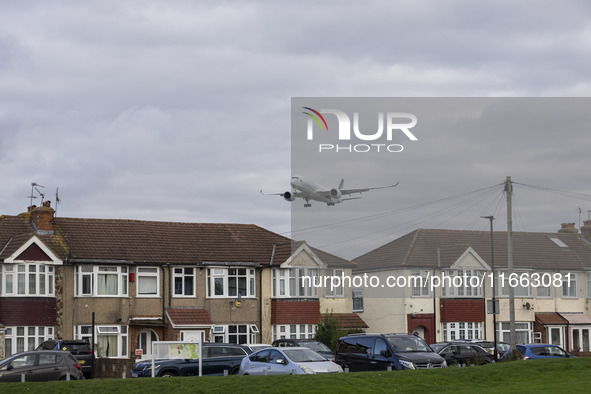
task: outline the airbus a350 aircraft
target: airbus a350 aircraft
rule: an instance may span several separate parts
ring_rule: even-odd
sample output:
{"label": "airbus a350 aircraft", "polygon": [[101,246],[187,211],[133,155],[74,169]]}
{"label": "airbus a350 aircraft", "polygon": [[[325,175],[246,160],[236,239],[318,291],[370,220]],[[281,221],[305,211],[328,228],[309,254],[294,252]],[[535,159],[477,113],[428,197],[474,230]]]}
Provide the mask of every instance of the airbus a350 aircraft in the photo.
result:
{"label": "airbus a350 aircraft", "polygon": [[[269,193],[269,195],[280,195],[286,200],[291,202],[298,198],[303,198],[305,201],[304,207],[311,207],[310,200],[313,200],[326,203],[329,207],[346,200],[359,199],[362,197],[352,197],[342,198],[346,195],[349,196],[355,193],[361,193],[371,190],[395,187],[398,183],[386,186],[365,188],[349,189],[343,189],[344,181],[342,178],[338,188],[329,189],[312,181],[306,180],[299,176],[292,176],[291,181],[292,191],[287,191],[283,193]],[[265,194],[261,189],[261,194]]]}

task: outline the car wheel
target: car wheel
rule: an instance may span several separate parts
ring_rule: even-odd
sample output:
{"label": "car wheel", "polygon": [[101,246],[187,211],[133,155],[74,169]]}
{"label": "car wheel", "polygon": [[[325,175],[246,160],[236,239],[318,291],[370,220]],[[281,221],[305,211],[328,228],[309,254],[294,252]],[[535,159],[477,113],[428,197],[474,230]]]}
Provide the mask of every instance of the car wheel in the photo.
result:
{"label": "car wheel", "polygon": [[178,375],[178,373],[174,371],[164,371],[158,376],[163,377],[177,377]]}
{"label": "car wheel", "polygon": [[239,372],[239,368],[237,367],[238,368],[234,368],[231,372],[230,374],[233,375],[237,375]]}

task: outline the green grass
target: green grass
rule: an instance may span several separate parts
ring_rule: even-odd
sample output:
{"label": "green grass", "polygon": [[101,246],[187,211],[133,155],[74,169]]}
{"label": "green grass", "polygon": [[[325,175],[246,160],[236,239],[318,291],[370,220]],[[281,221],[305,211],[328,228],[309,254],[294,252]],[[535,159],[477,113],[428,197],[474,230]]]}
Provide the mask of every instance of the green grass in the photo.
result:
{"label": "green grass", "polygon": [[117,393],[155,393],[214,392],[227,394],[281,392],[297,393],[306,392],[410,392],[415,393],[426,392],[489,392],[493,393],[520,392],[589,392],[591,381],[591,358],[574,358],[570,359],[516,361],[475,367],[408,371],[352,373],[333,375],[281,376],[231,376],[225,377],[112,379],[63,382],[25,383],[0,383],[0,392],[7,393]]}

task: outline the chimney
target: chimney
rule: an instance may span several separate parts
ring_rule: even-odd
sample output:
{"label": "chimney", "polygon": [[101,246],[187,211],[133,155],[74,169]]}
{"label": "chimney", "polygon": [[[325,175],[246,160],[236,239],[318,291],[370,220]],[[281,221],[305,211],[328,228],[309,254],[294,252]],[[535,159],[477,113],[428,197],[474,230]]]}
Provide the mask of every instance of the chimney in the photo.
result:
{"label": "chimney", "polygon": [[561,229],[558,230],[559,233],[573,233],[578,234],[578,231],[575,226],[575,223],[562,223],[561,226],[562,226]]}
{"label": "chimney", "polygon": [[588,240],[586,241],[591,241],[591,220],[587,220],[583,222],[583,225],[580,230],[583,237],[583,239]]}
{"label": "chimney", "polygon": [[54,232],[53,223],[54,213],[55,213],[54,209],[50,207],[51,202],[48,201],[43,202],[41,207],[36,207],[34,206],[30,207],[31,219],[34,226],[36,232]]}

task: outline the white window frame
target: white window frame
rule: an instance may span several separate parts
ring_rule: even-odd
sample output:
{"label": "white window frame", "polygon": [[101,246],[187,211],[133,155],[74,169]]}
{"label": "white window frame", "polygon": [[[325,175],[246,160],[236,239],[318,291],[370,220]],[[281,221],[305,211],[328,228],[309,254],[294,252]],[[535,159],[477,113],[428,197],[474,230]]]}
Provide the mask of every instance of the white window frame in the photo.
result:
{"label": "white window frame", "polygon": [[[207,269],[207,278],[206,282],[207,288],[207,298],[237,298],[239,293],[241,298],[252,298],[256,297],[256,272],[254,268],[246,267],[212,267]],[[239,283],[241,279],[245,282],[245,294],[242,294],[239,289],[240,287]],[[222,285],[216,288],[216,282]],[[234,282],[233,286],[230,282]]]}
{"label": "white window frame", "polygon": [[[508,271],[499,271],[496,276],[494,286],[495,284],[496,297],[509,297],[509,282],[510,284]],[[532,298],[532,292],[531,285],[525,287],[521,286],[520,276],[525,273],[530,273],[527,271],[513,271],[514,275],[517,279],[517,284],[514,288],[514,296],[517,298]],[[501,273],[502,272],[504,276],[503,286],[502,287],[499,281]],[[531,278],[531,275],[527,276]]]}
{"label": "white window frame", "polygon": [[[101,356],[103,358],[129,358],[129,346],[128,342],[129,330],[127,325],[95,325],[95,342],[93,348],[97,357]],[[107,357],[105,353],[107,349],[102,349],[98,350],[99,337],[103,337],[106,336],[116,336],[117,354],[111,357]],[[86,340],[91,344],[92,336],[92,326],[88,325],[78,325],[74,327],[74,339]]]}
{"label": "white window frame", "polygon": [[[442,297],[455,298],[482,298],[482,287],[470,285],[475,281],[469,279],[473,276],[480,276],[484,275],[484,271],[473,269],[455,269],[444,271],[444,278],[442,288]],[[453,278],[458,276],[463,279],[454,281]],[[462,286],[455,286],[454,283],[458,283]],[[450,278],[446,280],[445,275]]]}
{"label": "white window frame", "polygon": [[[160,296],[160,269],[157,267],[136,267],[136,296],[139,298],[151,298]],[[156,288],[155,292],[149,293],[140,293],[141,284],[140,283],[141,281],[150,278],[156,278]]]}
{"label": "white window frame", "polygon": [[54,339],[54,326],[11,326],[9,327],[5,327],[4,339],[5,351],[5,357],[8,357],[19,352],[35,350],[43,341]]}
{"label": "white window frame", "polygon": [[[129,292],[128,279],[128,272],[129,270],[127,266],[103,265],[78,265],[76,268],[75,280],[76,288],[76,296],[81,297],[105,297],[109,298],[124,297],[128,297]],[[100,282],[103,280],[102,277],[107,276],[116,276],[116,294],[99,294]],[[85,277],[89,279],[90,291],[85,291],[84,286]]]}
{"label": "white window frame", "polygon": [[[318,269],[308,268],[289,268],[285,269],[281,268],[274,268],[272,271],[272,298],[318,298],[318,287],[313,284],[320,282]],[[311,280],[303,283],[302,278],[309,277]],[[303,286],[306,285],[310,284],[310,286]]]}
{"label": "white window frame", "polygon": [[55,296],[54,280],[55,276],[54,266],[38,263],[24,263],[12,264],[4,263],[0,265],[0,295],[6,296],[23,297],[51,297]]}
{"label": "white window frame", "polygon": [[431,297],[431,292],[428,283],[426,279],[430,276],[430,271],[428,270],[413,269],[411,272],[411,276],[417,278],[415,277],[420,277],[420,283],[413,279],[411,282],[412,286],[412,290],[411,297]]}
{"label": "white window frame", "polygon": [[317,324],[280,324],[278,325],[272,325],[273,340],[282,339],[314,339],[317,328]]}
{"label": "white window frame", "polygon": [[465,340],[480,339],[482,338],[482,332],[483,322],[442,322],[443,341]]}
{"label": "white window frame", "polygon": [[344,284],[342,279],[344,276],[344,269],[330,269],[325,271],[325,276],[330,278],[334,276],[339,278],[339,286],[332,287],[332,279],[327,279],[323,282],[323,286],[325,283],[325,298],[344,298]]}
{"label": "white window frame", "polygon": [[[516,334],[521,334],[525,333],[527,337],[525,340],[520,342],[517,338],[517,344],[532,343],[533,331],[533,326],[532,322],[515,322],[515,328]],[[498,341],[503,342],[510,343],[510,322],[497,322],[497,335]]]}
{"label": "white window frame", "polygon": [[[173,297],[178,298],[196,298],[196,267],[190,267],[174,266],[173,269]],[[185,281],[186,278],[191,278],[192,282],[191,294],[187,294],[188,287]],[[177,286],[176,288],[177,279],[180,279],[181,287],[181,294],[177,294]]]}
{"label": "white window frame", "polygon": [[257,343],[256,336],[259,332],[259,330],[256,324],[237,324],[231,325],[215,325],[213,328],[213,336],[214,342],[220,342],[242,344],[252,344]]}
{"label": "white window frame", "polygon": [[[562,298],[571,298],[569,299],[577,298],[577,274],[573,272],[569,272],[562,275]],[[570,281],[568,275],[566,274],[570,275]]]}

